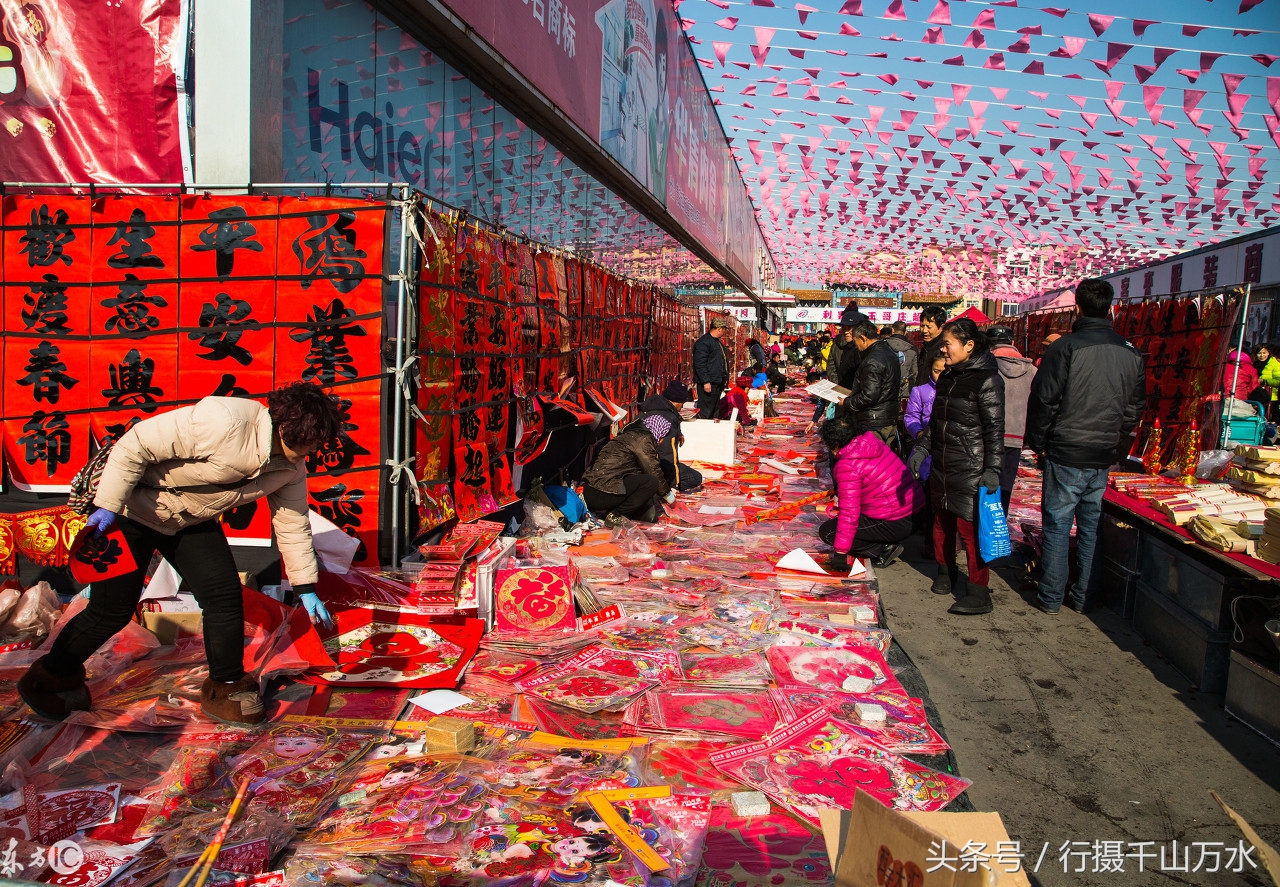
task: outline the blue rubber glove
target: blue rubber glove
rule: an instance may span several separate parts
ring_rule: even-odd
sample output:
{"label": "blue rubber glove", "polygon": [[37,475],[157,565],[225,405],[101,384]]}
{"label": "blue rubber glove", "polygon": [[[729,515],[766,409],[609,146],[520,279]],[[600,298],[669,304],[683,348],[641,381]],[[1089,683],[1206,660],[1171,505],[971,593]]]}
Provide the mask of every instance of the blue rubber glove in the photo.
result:
{"label": "blue rubber glove", "polygon": [[298,596],[300,602],[305,609],[313,624],[319,624],[328,629],[333,629],[335,624],[326,607],[316,593],[303,593]]}
{"label": "blue rubber glove", "polygon": [[86,521],[86,528],[94,530],[94,536],[100,538],[112,529],[116,523],[118,515],[106,508],[97,508],[88,517]]}
{"label": "blue rubber glove", "polygon": [[669,504],[673,504],[676,500],[676,491],[672,488],[665,497],[665,501]]}

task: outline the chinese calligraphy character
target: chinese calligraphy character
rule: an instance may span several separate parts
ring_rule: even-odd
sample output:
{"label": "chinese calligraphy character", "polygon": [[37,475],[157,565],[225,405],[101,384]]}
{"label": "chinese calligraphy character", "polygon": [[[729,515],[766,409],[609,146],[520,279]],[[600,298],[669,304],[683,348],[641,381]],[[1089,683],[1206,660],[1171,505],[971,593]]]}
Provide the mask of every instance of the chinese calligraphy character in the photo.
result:
{"label": "chinese calligraphy character", "polygon": [[562,0],[550,0],[549,5],[549,13],[547,25],[548,31],[552,36],[555,42],[558,43],[561,35],[561,25],[563,8],[563,4]]}
{"label": "chinese calligraphy character", "polygon": [[480,487],[486,485],[488,481],[484,456],[484,452],[479,449],[467,448],[464,458],[464,470],[458,479],[463,483],[473,487]]}
{"label": "chinese calligraphy character", "polygon": [[144,412],[151,413],[155,411],[158,397],[163,396],[163,390],[151,384],[156,363],[150,358],[143,359],[137,349],[130,349],[121,363],[111,365],[109,369],[111,387],[101,391],[102,395],[108,399],[109,407],[138,407]]}
{"label": "chinese calligraphy character", "polygon": [[[331,521],[354,538],[362,522],[361,517],[364,508],[358,503],[364,498],[365,492],[360,489],[348,490],[347,485],[340,482],[327,489],[314,493],[313,497],[319,504],[317,509],[320,514]],[[358,560],[365,558],[365,548],[363,542],[354,557]]]}
{"label": "chinese calligraphy character", "polygon": [[459,361],[459,374],[458,387],[460,391],[470,394],[477,394],[479,390],[479,378],[478,359],[473,356],[460,356]]}
{"label": "chinese calligraphy character", "polygon": [[505,395],[509,379],[506,358],[490,358],[489,364],[488,389],[491,393],[491,397]]}
{"label": "chinese calligraphy character", "polygon": [[478,322],[483,319],[481,304],[469,301],[464,304],[464,315],[459,321],[463,328],[462,343],[466,345],[476,345],[479,341]]}
{"label": "chinese calligraphy character", "polygon": [[490,318],[491,331],[486,340],[491,344],[501,347],[509,346],[509,338],[503,315],[505,306],[494,304]]}
{"label": "chinese calligraphy character", "polygon": [[292,248],[299,261],[305,279],[300,283],[304,289],[309,288],[314,277],[319,276],[327,277],[339,293],[349,293],[359,285],[364,271],[363,264],[355,260],[368,256],[356,246],[356,232],[352,227],[355,220],[355,212],[346,210],[331,214],[319,214],[306,217],[310,228],[296,239]]}
{"label": "chinese calligraphy character", "polygon": [[290,338],[297,342],[310,341],[310,347],[306,358],[308,366],[302,373],[301,378],[307,381],[319,380],[327,385],[333,384],[339,376],[348,379],[357,378],[359,374],[346,341],[347,337],[366,336],[366,331],[357,324],[348,322],[355,317],[355,312],[345,306],[341,299],[335,299],[327,309],[312,305],[312,314],[308,315],[306,326],[292,328]]}
{"label": "chinese calligraphy character", "polygon": [[212,223],[199,233],[200,243],[192,246],[192,251],[202,252],[215,251],[215,270],[219,279],[224,279],[233,273],[236,249],[263,252],[265,246],[252,238],[257,234],[255,226],[247,220],[247,213],[243,207],[234,206],[210,212],[208,217]]}
{"label": "chinese calligraphy character", "polygon": [[461,413],[458,417],[459,435],[462,440],[474,441],[478,439],[481,428],[481,422],[477,410],[473,409],[469,409]]}
{"label": "chinese calligraphy character", "polygon": [[59,283],[58,278],[51,273],[44,275],[45,283],[32,286],[29,293],[25,295],[23,300],[30,310],[22,310],[21,315],[26,328],[42,335],[61,336],[69,335],[71,331],[67,325],[67,285]]}
{"label": "chinese calligraphy character", "polygon": [[56,404],[60,398],[62,388],[73,388],[79,381],[66,374],[67,367],[60,357],[60,349],[48,341],[41,341],[38,346],[29,352],[29,359],[25,368],[27,375],[17,380],[17,385],[32,386],[32,395],[35,400]]}
{"label": "chinese calligraphy character", "polygon": [[124,550],[117,539],[110,536],[99,537],[89,533],[74,555],[75,559],[89,566],[97,573],[106,573],[119,561]]}
{"label": "chinese calligraphy character", "polygon": [[459,264],[457,273],[460,288],[469,293],[479,294],[478,274],[480,267],[473,257],[467,254]]}
{"label": "chinese calligraphy character", "polygon": [[8,848],[0,852],[0,875],[11,878],[16,877],[18,873],[24,870],[25,866],[17,861],[17,838],[10,837]]}
{"label": "chinese calligraphy character", "polygon": [[249,318],[252,308],[248,301],[235,299],[226,293],[217,293],[215,304],[203,304],[199,320],[199,327],[207,332],[194,332],[187,334],[190,340],[197,341],[200,347],[208,349],[208,353],[197,355],[203,359],[212,360],[232,359],[246,367],[252,362],[252,354],[238,343],[246,330],[256,330],[261,328],[259,321]]}
{"label": "chinese calligraphy character", "polygon": [[141,420],[141,417],[135,416],[129,418],[127,422],[104,426],[104,434],[101,444],[105,445],[109,443],[113,443],[121,438],[124,434]]}
{"label": "chinese calligraphy character", "polygon": [[118,222],[107,247],[120,243],[119,251],[108,258],[107,263],[111,268],[164,268],[164,260],[159,256],[154,254],[149,239],[155,236],[156,230],[147,220],[143,209],[136,208],[131,212],[128,222]]}
{"label": "chinese calligraphy character", "polygon": [[238,385],[236,377],[232,374],[223,374],[223,375],[218,385],[211,395],[217,397],[250,397],[250,391]]}
{"label": "chinese calligraphy character", "polygon": [[340,429],[338,438],[324,443],[316,452],[307,457],[308,472],[344,470],[353,467],[358,456],[370,455],[369,451],[358,443],[351,437],[351,433],[359,430],[359,426],[351,421],[352,400],[339,398]]}
{"label": "chinese calligraphy character", "polygon": [[158,327],[161,321],[150,313],[151,306],[164,307],[168,304],[164,297],[146,294],[147,282],[138,280],[135,274],[125,272],[125,281],[118,284],[118,294],[114,297],[102,300],[101,305],[105,308],[115,308],[116,315],[107,319],[105,329],[109,332],[115,331],[124,336],[135,337],[144,335]]}
{"label": "chinese calligraphy character", "polygon": [[17,442],[25,448],[25,460],[30,466],[42,461],[46,463],[47,475],[52,478],[56,473],[58,465],[70,462],[72,440],[65,414],[59,411],[53,411],[47,414],[41,410],[36,410],[23,426],[23,434]]}
{"label": "chinese calligraphy character", "polygon": [[60,262],[68,266],[72,264],[72,258],[65,254],[65,247],[76,239],[76,234],[68,223],[68,213],[62,209],[58,209],[51,218],[47,204],[42,204],[39,208],[32,210],[29,224],[24,235],[18,239],[23,246],[18,253],[26,253],[29,267],[48,267]]}
{"label": "chinese calligraphy character", "polygon": [[563,16],[561,32],[562,42],[562,46],[564,50],[571,59],[576,56],[576,23],[575,16],[566,9]]}

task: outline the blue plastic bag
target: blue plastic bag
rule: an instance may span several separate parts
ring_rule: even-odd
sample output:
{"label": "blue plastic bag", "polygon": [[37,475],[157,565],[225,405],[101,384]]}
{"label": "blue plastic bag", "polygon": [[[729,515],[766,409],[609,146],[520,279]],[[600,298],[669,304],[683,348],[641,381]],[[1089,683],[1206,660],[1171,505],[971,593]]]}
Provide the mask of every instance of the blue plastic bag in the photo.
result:
{"label": "blue plastic bag", "polygon": [[583,520],[587,512],[586,506],[574,490],[567,487],[556,485],[544,486],[543,491],[551,502],[564,516],[572,524],[576,524]]}
{"label": "blue plastic bag", "polygon": [[978,522],[977,532],[979,553],[984,563],[990,563],[1008,556],[1012,553],[1011,540],[1001,501],[1000,489],[989,491],[984,487],[980,487],[977,494]]}

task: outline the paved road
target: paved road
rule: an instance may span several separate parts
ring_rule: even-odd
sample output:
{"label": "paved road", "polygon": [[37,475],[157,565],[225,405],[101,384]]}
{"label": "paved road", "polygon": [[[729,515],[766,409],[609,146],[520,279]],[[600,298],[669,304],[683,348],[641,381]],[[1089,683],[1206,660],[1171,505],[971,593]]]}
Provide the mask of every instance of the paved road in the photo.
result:
{"label": "paved road", "polygon": [[[1032,866],[1046,842],[1050,845],[1036,877],[1044,887],[1095,885],[1268,885],[1263,869],[1246,874],[1210,873],[1216,842],[1235,848],[1241,837],[1209,795],[1212,788],[1254,825],[1263,838],[1280,848],[1280,750],[1223,712],[1223,696],[1198,692],[1135,633],[1127,622],[1104,607],[1082,616],[1066,609],[1056,618],[1041,614],[1018,590],[1012,569],[993,581],[995,612],[983,617],[956,617],[945,613],[952,600],[928,592],[934,571],[911,542],[907,558],[882,571],[882,599],[890,630],[923,672],[964,776],[975,781],[969,793],[977,809],[999,811]],[[1190,848],[1189,872],[1161,872],[1160,847],[1164,847],[1166,867],[1174,863],[1173,840],[1178,840],[1177,865],[1182,866],[1184,848]],[[1059,851],[1064,842],[1089,842],[1073,846],[1065,875]],[[1140,875],[1137,857],[1114,859],[1116,853],[1152,853]],[[1225,850],[1218,859],[1220,869],[1229,861]],[[1095,847],[1093,841],[1122,843]]]}

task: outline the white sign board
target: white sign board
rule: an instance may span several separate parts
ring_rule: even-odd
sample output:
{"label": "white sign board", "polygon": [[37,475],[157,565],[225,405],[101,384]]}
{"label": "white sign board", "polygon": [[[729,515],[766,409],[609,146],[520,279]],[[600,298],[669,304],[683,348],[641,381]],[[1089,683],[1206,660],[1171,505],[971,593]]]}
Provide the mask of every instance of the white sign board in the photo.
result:
{"label": "white sign board", "polygon": [[842,309],[827,307],[805,307],[801,308],[787,308],[785,313],[786,323],[838,323]]}
{"label": "white sign board", "polygon": [[[815,307],[808,308],[790,308],[786,310],[786,322],[791,323],[839,323],[843,308]],[[889,324],[900,321],[919,325],[922,309],[864,308],[862,312],[873,324]]]}
{"label": "white sign board", "polygon": [[725,313],[742,322],[752,322],[756,320],[757,314],[757,308],[750,306],[743,307],[733,306],[702,306],[704,311]]}

